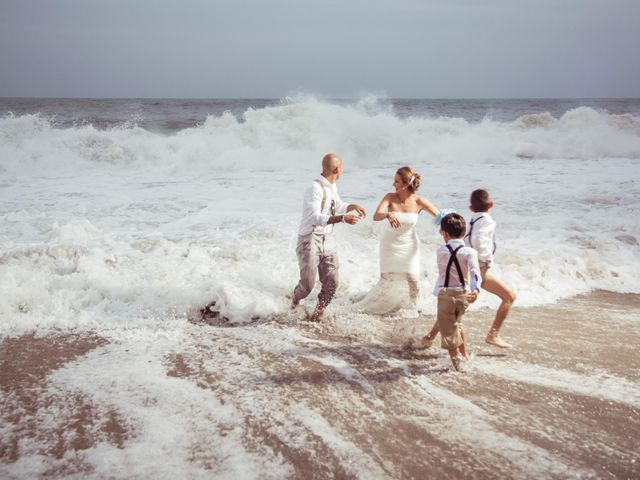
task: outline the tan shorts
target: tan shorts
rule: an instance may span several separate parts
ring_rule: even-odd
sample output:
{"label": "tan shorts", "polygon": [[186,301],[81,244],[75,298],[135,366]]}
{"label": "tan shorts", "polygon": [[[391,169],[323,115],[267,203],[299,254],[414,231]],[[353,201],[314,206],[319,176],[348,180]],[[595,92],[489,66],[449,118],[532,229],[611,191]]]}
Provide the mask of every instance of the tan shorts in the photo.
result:
{"label": "tan shorts", "polygon": [[467,292],[456,290],[442,290],[438,295],[437,320],[441,336],[441,347],[445,349],[450,350],[457,348],[463,343],[461,335],[462,329],[461,319],[463,315],[468,307]]}

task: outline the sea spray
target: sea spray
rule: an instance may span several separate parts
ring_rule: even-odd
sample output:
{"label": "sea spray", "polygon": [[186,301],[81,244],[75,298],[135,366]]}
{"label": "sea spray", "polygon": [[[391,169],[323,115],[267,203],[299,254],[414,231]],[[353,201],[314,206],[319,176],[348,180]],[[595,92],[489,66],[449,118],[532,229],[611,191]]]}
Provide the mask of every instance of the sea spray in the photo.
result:
{"label": "sea spray", "polygon": [[[0,230],[3,234],[0,261],[0,330],[27,330],[35,327],[158,324],[186,318],[190,311],[217,299],[221,315],[237,323],[287,313],[289,296],[298,276],[294,249],[303,192],[319,174],[322,154],[337,150],[347,163],[338,186],[343,200],[363,204],[370,216],[354,227],[338,224],[341,284],[332,313],[349,312],[350,304],[378,282],[378,224],[371,221],[372,212],[391,185],[396,168],[408,164],[420,171],[423,181],[419,193],[440,207],[468,214],[468,194],[477,187],[489,188],[497,204],[492,214],[498,223],[495,272],[517,291],[520,306],[545,304],[595,289],[637,293],[640,289],[637,273],[640,257],[637,199],[640,195],[637,174],[640,169],[640,117],[582,106],[558,115],[524,112],[508,122],[487,116],[477,121],[443,115],[432,109],[402,116],[383,102],[335,103],[303,97],[268,106],[208,115],[199,124],[168,133],[158,133],[126,121],[103,128],[84,122],[69,125],[45,114],[5,114],[0,120]],[[441,240],[426,213],[418,222],[422,254],[421,309],[432,311],[435,302],[430,293],[435,278],[434,253]],[[483,294],[473,308],[496,307],[496,298]]]}

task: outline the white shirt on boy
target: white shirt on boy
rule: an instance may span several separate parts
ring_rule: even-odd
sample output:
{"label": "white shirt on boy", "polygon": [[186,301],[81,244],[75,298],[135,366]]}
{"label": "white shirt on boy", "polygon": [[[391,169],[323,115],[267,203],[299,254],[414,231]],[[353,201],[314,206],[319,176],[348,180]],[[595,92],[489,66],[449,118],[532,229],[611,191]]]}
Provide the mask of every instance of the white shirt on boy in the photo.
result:
{"label": "white shirt on boy", "polygon": [[[478,260],[487,263],[490,267],[494,260],[496,223],[488,212],[477,212],[473,214],[467,226],[467,233],[464,239],[466,245],[476,250],[478,254]],[[473,222],[473,228],[471,225]]]}
{"label": "white shirt on boy", "polygon": [[455,263],[452,263],[449,273],[449,285],[446,289],[463,291],[467,289],[470,291],[479,290],[482,282],[477,253],[473,248],[467,247],[462,239],[452,239],[447,242],[447,245],[441,245],[436,252],[438,269],[438,279],[432,293],[437,296],[441,290],[445,288],[446,272],[451,254],[447,246],[448,245],[454,250],[461,246],[456,255],[465,279],[465,287],[463,287],[456,268]]}

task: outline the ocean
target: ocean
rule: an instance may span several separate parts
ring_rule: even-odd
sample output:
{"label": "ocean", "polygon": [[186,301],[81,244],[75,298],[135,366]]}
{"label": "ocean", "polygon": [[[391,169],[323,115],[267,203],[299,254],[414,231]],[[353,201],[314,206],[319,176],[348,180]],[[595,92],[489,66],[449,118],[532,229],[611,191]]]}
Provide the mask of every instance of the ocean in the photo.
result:
{"label": "ocean", "polygon": [[[300,96],[282,99],[191,100],[169,99],[0,99],[0,324],[2,368],[0,475],[19,479],[32,476],[116,478],[423,478],[426,469],[435,474],[476,477],[629,478],[640,475],[640,355],[634,348],[640,339],[640,99],[421,100],[366,97],[346,101]],[[410,352],[402,346],[430,326],[434,313],[435,251],[441,240],[430,216],[420,217],[422,288],[419,317],[374,317],[351,308],[378,280],[378,235],[382,224],[370,221],[378,202],[391,190],[395,171],[408,164],[422,175],[419,193],[439,208],[452,208],[469,218],[468,199],[472,189],[487,188],[496,202],[492,214],[497,223],[496,273],[519,297],[502,331],[515,350],[498,352],[482,343],[498,301],[484,292],[468,313],[472,360],[464,374],[451,373],[446,351]],[[369,217],[355,226],[337,225],[340,266],[340,288],[321,325],[309,324],[289,311],[289,296],[297,281],[296,238],[304,191],[319,174],[322,155],[334,150],[346,161],[338,187],[343,200],[364,206]],[[199,309],[215,300],[220,317],[212,324],[199,322]],[[317,288],[305,303],[312,309]],[[458,463],[445,460],[455,453]]]}

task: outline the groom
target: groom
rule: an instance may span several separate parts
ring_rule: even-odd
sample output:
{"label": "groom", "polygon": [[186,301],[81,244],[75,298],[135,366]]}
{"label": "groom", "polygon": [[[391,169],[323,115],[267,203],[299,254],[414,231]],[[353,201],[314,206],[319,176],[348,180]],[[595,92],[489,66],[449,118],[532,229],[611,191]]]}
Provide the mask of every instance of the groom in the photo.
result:
{"label": "groom", "polygon": [[[339,197],[336,184],[344,170],[344,162],[336,153],[329,153],[322,158],[322,173],[304,193],[302,217],[298,232],[298,239],[296,251],[300,270],[300,279],[294,290],[291,305],[292,309],[296,308],[301,300],[309,295],[313,288],[318,273],[322,287],[318,297],[318,303],[309,320],[318,321],[332,299],[338,286],[338,262],[334,232],[334,225],[341,222],[353,225],[366,215],[365,210],[357,204],[344,204]],[[356,213],[346,214],[353,211]]]}

